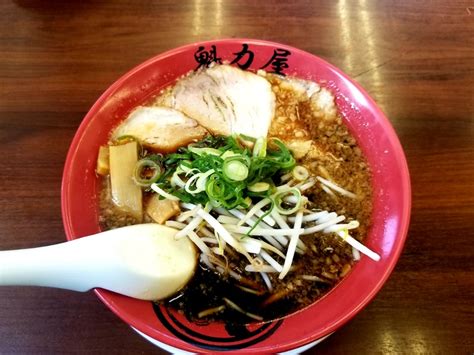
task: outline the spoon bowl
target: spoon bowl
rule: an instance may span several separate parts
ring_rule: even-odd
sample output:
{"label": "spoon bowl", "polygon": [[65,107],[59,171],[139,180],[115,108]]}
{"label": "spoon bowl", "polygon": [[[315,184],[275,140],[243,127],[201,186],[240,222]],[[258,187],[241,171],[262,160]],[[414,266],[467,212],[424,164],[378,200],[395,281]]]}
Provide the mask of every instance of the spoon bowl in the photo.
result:
{"label": "spoon bowl", "polygon": [[176,230],[159,224],[150,223],[130,226],[103,232],[56,245],[36,248],[0,252],[0,285],[21,285],[54,287],[84,292],[94,288],[102,288],[131,297],[144,300],[160,300],[171,296],[185,286],[193,275],[197,262],[197,254],[193,244],[186,238],[175,240]]}

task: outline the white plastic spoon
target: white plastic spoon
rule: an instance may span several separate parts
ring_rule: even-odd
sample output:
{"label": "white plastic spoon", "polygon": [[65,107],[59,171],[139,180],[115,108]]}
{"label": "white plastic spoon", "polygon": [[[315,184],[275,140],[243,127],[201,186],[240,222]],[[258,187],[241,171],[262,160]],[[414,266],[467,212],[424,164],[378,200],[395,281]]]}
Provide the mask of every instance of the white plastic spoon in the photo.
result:
{"label": "white plastic spoon", "polygon": [[23,285],[53,287],[85,292],[93,288],[102,288],[135,298],[146,300],[157,300],[169,297],[185,286],[192,276],[197,265],[197,255],[194,245],[186,238],[174,239],[177,230],[157,224],[140,224],[108,231],[56,245],[36,248],[0,252],[0,286],[11,285]]}

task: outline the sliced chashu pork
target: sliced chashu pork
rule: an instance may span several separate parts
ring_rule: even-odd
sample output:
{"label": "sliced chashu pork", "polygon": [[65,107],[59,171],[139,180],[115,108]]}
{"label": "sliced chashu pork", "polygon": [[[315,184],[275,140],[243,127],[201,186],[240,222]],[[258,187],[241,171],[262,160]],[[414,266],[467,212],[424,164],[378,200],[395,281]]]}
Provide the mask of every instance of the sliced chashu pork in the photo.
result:
{"label": "sliced chashu pork", "polygon": [[227,65],[218,65],[192,74],[178,81],[171,93],[172,98],[167,102],[173,107],[199,122],[204,127],[214,134],[228,135],[238,133],[254,137],[266,137],[275,112],[275,97],[270,84],[266,79],[258,75]]}
{"label": "sliced chashu pork", "polygon": [[300,96],[301,100],[309,99],[312,108],[318,117],[327,120],[331,121],[337,118],[337,109],[334,96],[328,89],[322,87],[316,83],[308,80],[290,77],[283,77],[282,80],[281,86],[291,88]]}
{"label": "sliced chashu pork", "polygon": [[154,150],[165,153],[172,152],[179,148],[204,137],[208,132],[194,120],[188,117],[181,112],[170,108],[153,106],[149,107],[140,106],[131,112],[129,116],[115,129],[112,135],[112,139],[127,135],[133,136],[139,140],[141,144]]}
{"label": "sliced chashu pork", "polygon": [[[280,87],[287,88],[291,88],[297,96],[299,101],[304,101],[309,100],[310,104],[315,116],[315,119],[320,119],[323,123],[333,121],[338,118],[337,109],[334,96],[328,89],[322,87],[314,82],[302,79],[289,77],[283,77]],[[309,153],[314,154],[314,152],[318,152],[318,148],[313,141],[306,138],[292,138],[290,139],[286,139],[285,143],[286,143],[296,159],[301,159]]]}

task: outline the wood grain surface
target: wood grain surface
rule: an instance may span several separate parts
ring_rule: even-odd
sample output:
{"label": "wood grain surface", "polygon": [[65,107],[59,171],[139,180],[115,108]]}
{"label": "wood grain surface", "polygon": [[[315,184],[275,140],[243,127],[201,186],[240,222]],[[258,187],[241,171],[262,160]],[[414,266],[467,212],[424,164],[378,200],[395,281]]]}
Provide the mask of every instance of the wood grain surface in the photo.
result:
{"label": "wood grain surface", "polygon": [[[364,87],[390,119],[405,150],[411,174],[413,195],[412,219],[406,246],[394,273],[376,298],[348,324],[307,353],[330,354],[400,353],[467,354],[474,351],[474,1],[349,0],[307,1],[236,1],[214,0],[174,1],[49,1],[5,0],[0,2],[0,244],[1,250],[41,246],[61,242],[65,239],[60,212],[60,185],[65,156],[74,133],[88,109],[107,87],[130,68],[163,51],[195,41],[233,37],[259,38],[288,44],[316,54],[340,68]],[[61,290],[36,288],[2,287],[0,291],[0,354],[99,354],[104,353],[131,354],[164,353],[137,335],[113,314],[91,293],[82,294]]]}

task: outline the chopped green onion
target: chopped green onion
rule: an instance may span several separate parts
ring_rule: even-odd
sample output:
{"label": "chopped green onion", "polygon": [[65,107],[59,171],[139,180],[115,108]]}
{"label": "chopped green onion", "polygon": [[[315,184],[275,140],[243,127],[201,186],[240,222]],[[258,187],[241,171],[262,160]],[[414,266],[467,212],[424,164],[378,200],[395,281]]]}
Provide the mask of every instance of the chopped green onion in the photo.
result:
{"label": "chopped green onion", "polygon": [[247,196],[242,202],[243,207],[245,208],[249,208],[251,206],[252,202],[251,198]]}
{"label": "chopped green onion", "polygon": [[298,165],[293,168],[292,173],[293,177],[298,181],[303,181],[307,180],[309,176],[309,172],[308,171],[305,167],[301,166]]}
{"label": "chopped green onion", "polygon": [[273,150],[269,151],[267,155],[275,159],[280,165],[280,169],[289,169],[293,168],[295,164],[295,160],[288,148],[284,144],[282,141],[276,138],[272,138],[269,142],[270,143],[278,148],[277,150]]}
{"label": "chopped green onion", "polygon": [[267,141],[265,138],[261,137],[256,140],[253,150],[253,156],[255,157],[259,157],[263,158],[266,156],[267,148]]}
{"label": "chopped green onion", "polygon": [[242,193],[243,187],[239,188],[235,187],[224,179],[218,174],[212,174],[207,181],[205,190],[213,205],[217,207],[221,206],[227,209],[231,209],[236,207],[240,205],[246,206],[246,204]]}
{"label": "chopped green onion", "polygon": [[214,170],[212,169],[207,172],[203,173],[201,173],[196,183],[196,187],[201,191],[205,191],[207,181],[209,176],[211,176],[214,172]]}
{"label": "chopped green onion", "polygon": [[158,180],[161,174],[161,167],[154,161],[145,157],[144,159],[139,160],[136,164],[134,172],[133,178],[136,184],[142,187],[149,187],[150,185]]}
{"label": "chopped green onion", "polygon": [[176,187],[177,186],[181,188],[185,188],[186,182],[183,181],[179,175],[183,172],[178,170],[180,169],[177,169],[173,174],[171,178],[170,183],[172,187]]}
{"label": "chopped green onion", "polygon": [[270,184],[265,182],[257,182],[252,185],[248,186],[248,188],[247,189],[252,192],[258,192],[256,193],[268,191],[270,188]]}
{"label": "chopped green onion", "polygon": [[[193,195],[201,192],[205,191],[206,188],[207,178],[215,172],[211,169],[205,173],[199,173],[194,175],[186,182],[185,187],[185,191]],[[192,186],[196,186],[193,189]]]}
{"label": "chopped green onion", "polygon": [[[285,215],[289,215],[293,214],[299,210],[302,204],[302,199],[301,192],[296,188],[291,188],[280,191],[273,195],[273,199],[275,204],[275,209],[281,214]],[[296,204],[291,208],[287,208],[283,207],[284,202],[284,198],[290,196],[295,196],[296,200]]]}
{"label": "chopped green onion", "polygon": [[191,162],[190,161],[188,166],[187,162],[183,161],[178,167],[177,170],[182,170],[183,172],[188,173],[192,170],[193,170],[191,166]]}
{"label": "chopped green onion", "polygon": [[191,152],[200,156],[204,155],[204,154],[220,156],[223,153],[218,150],[213,148],[200,148],[192,146],[189,146],[188,149]]}
{"label": "chopped green onion", "polygon": [[245,180],[248,176],[249,170],[246,164],[241,160],[239,155],[239,158],[233,157],[228,158],[224,160],[223,168],[222,169],[225,176],[229,179],[235,181],[241,181]]}
{"label": "chopped green onion", "polygon": [[230,158],[228,157],[240,156],[240,154],[238,153],[236,153],[230,150],[226,151],[220,156],[223,159]]}
{"label": "chopped green onion", "polygon": [[255,143],[256,139],[253,137],[243,134],[239,134],[238,137],[240,140],[248,142]]}
{"label": "chopped green onion", "polygon": [[[295,160],[287,147],[278,139],[267,140],[263,138],[255,139],[236,135],[228,137],[216,136],[209,136],[200,141],[178,149],[176,153],[170,154],[155,160],[164,167],[164,172],[156,182],[161,189],[187,203],[202,204],[210,203],[214,206],[229,209],[240,207],[246,208],[252,204],[252,197],[269,197],[274,189],[274,178],[285,172],[291,171],[295,164]],[[208,173],[211,169],[214,173]]]}

